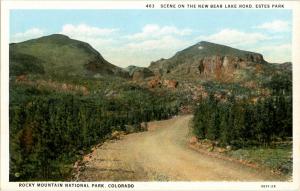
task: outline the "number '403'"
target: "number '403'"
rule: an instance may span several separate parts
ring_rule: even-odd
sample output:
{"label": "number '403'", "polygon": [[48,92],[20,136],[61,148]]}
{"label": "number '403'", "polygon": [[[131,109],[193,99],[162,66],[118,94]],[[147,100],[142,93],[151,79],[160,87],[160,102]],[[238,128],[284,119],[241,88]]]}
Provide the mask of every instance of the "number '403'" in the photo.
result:
{"label": "number '403'", "polygon": [[146,8],[154,8],[154,4],[146,4]]}

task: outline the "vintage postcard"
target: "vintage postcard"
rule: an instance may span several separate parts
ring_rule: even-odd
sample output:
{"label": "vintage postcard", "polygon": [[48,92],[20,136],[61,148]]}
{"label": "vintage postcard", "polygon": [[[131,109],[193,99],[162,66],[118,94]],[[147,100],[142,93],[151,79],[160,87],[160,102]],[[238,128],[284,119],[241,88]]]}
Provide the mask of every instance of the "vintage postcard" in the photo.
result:
{"label": "vintage postcard", "polygon": [[1,191],[24,190],[223,190],[299,190],[299,111],[299,88],[300,12],[300,1],[7,1],[1,1]]}

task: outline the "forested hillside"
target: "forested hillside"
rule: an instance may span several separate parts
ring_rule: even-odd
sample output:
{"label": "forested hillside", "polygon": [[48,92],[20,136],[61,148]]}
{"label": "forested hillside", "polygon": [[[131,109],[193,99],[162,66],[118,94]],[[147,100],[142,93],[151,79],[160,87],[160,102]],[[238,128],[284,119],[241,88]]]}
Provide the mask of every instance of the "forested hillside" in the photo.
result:
{"label": "forested hillside", "polygon": [[[116,93],[115,97],[112,95],[102,95],[98,94],[90,95],[80,95],[69,92],[54,92],[36,87],[27,85],[21,85],[12,83],[10,93],[10,171],[10,180],[60,180],[68,177],[72,168],[72,163],[93,145],[98,143],[110,137],[111,133],[115,131],[133,132],[145,130],[141,128],[140,124],[147,121],[165,119],[170,117],[178,113],[178,102],[170,95],[158,96],[153,93],[138,87],[124,84],[122,90]],[[114,92],[108,92],[108,94],[114,94]]]}
{"label": "forested hillside", "polygon": [[233,95],[226,100],[222,100],[218,99],[212,94],[195,108],[195,112],[193,122],[193,131],[199,140],[209,140],[212,145],[227,148],[232,148],[237,151],[227,151],[232,155],[240,159],[258,161],[263,164],[283,173],[292,175],[292,155],[290,154],[292,147],[291,141],[293,134],[293,110],[292,83],[291,74],[286,74],[275,75],[265,86],[271,89],[271,94],[266,97],[260,97],[256,99],[249,97],[238,98]]}
{"label": "forested hillside", "polygon": [[194,114],[192,129],[198,140],[209,140],[223,147],[229,146],[235,149],[263,146],[267,148],[292,138],[292,70],[291,63],[286,63],[282,65],[267,63],[261,54],[240,50],[225,46],[207,42],[201,42],[179,52],[169,59],[163,59],[156,62],[152,62],[148,68],[131,66],[125,69],[120,68],[108,62],[89,44],[56,34],[10,45],[9,114],[10,146],[10,181],[58,180],[67,180],[70,176],[72,169],[72,164],[77,160],[93,146],[110,138],[114,132],[119,131],[130,133],[148,130],[140,123],[171,118],[179,114]]}
{"label": "forested hillside", "polygon": [[31,180],[65,180],[69,178],[73,167],[73,163],[77,160],[94,145],[104,141],[117,131],[128,133],[144,131],[146,127],[141,127],[141,123],[153,120],[166,119],[178,113],[179,103],[171,92],[166,91],[154,92],[133,83],[128,80],[129,75],[127,71],[111,64],[107,61],[94,49],[87,43],[75,40],[63,35],[54,34],[36,39],[10,45],[10,104],[9,108],[10,140],[10,181]]}

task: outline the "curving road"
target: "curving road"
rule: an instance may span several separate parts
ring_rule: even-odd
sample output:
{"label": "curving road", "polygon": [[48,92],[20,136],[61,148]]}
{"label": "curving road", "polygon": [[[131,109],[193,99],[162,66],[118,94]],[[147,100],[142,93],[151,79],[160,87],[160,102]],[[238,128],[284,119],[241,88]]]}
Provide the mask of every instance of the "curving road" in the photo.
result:
{"label": "curving road", "polygon": [[189,148],[187,144],[189,128],[188,128],[192,115],[177,116],[169,120],[149,122],[149,131],[140,133],[129,134],[120,139],[122,140],[108,141],[94,151],[90,160],[86,165],[86,169],[79,174],[79,181],[171,181],[249,181],[280,180],[280,178],[268,172],[251,168],[235,163],[207,156],[199,153]]}

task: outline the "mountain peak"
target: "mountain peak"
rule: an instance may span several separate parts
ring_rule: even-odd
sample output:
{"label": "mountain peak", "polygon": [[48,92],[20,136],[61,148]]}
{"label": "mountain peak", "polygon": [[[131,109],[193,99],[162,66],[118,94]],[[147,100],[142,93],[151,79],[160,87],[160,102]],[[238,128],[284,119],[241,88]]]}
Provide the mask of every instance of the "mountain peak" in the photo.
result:
{"label": "mountain peak", "polygon": [[199,42],[192,46],[192,47],[196,47],[197,49],[201,50],[205,48],[207,48],[205,49],[209,48],[224,47],[224,45],[222,45],[206,41],[201,41]]}
{"label": "mountain peak", "polygon": [[262,55],[258,53],[246,51],[235,48],[234,48],[228,46],[215,43],[206,41],[201,41],[181,51],[177,52],[175,56],[178,57],[178,56],[183,57],[197,57],[197,59],[216,55],[221,56],[231,56],[238,57],[242,59],[246,59],[251,55],[262,57]]}
{"label": "mountain peak", "polygon": [[199,45],[204,47],[211,48],[215,48],[228,49],[232,49],[236,50],[241,51],[241,50],[234,48],[232,48],[232,47],[221,44],[216,43],[207,41],[201,41],[199,42],[192,46],[192,47],[195,46]]}
{"label": "mountain peak", "polygon": [[220,44],[212,42],[206,41],[201,41],[199,42],[195,45],[209,46],[218,46],[229,47],[221,44]]}
{"label": "mountain peak", "polygon": [[213,44],[214,44],[214,43],[207,41],[201,41],[196,44],[202,45]]}
{"label": "mountain peak", "polygon": [[149,68],[157,74],[161,75],[178,76],[197,76],[203,79],[209,79],[222,78],[226,79],[230,77],[236,73],[240,73],[237,71],[247,68],[247,66],[259,64],[265,64],[266,62],[261,54],[242,50],[223,45],[210,42],[206,41],[201,41],[183,50],[178,52],[172,57],[168,59],[152,62]]}
{"label": "mountain peak", "polygon": [[[10,53],[15,54],[10,61],[10,66],[15,67],[15,66],[26,70],[25,72],[30,73],[30,70],[27,71],[28,65],[30,66],[38,62],[44,70],[44,73],[55,76],[75,76],[84,77],[82,76],[91,77],[106,75],[115,75],[121,77],[128,77],[128,73],[124,71],[120,68],[106,61],[99,52],[87,43],[78,40],[72,39],[65,35],[61,34],[51,34],[53,35],[44,36],[39,38],[26,41],[20,43],[10,44]],[[28,64],[24,66],[24,61],[25,57],[29,61],[25,63]],[[20,74],[24,73],[22,70]]]}
{"label": "mountain peak", "polygon": [[70,39],[67,35],[61,34],[52,34],[50,35],[41,37],[41,39],[44,38],[54,38],[59,39],[57,38],[62,39]]}
{"label": "mountain peak", "polygon": [[56,43],[61,44],[68,43],[74,41],[76,41],[70,38],[66,35],[60,34],[50,34],[52,35],[44,36],[36,39],[32,39],[37,41],[40,42]]}
{"label": "mountain peak", "polygon": [[[73,39],[72,39],[67,36],[68,35],[58,34],[50,34],[52,35],[43,36],[38,38],[32,39],[25,41],[19,43],[34,43],[32,44],[39,43],[45,43],[58,44],[60,45],[72,43],[78,41]],[[10,43],[13,44],[17,44],[15,43]]]}

